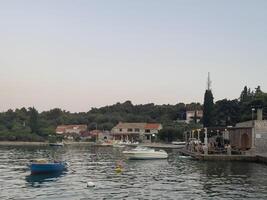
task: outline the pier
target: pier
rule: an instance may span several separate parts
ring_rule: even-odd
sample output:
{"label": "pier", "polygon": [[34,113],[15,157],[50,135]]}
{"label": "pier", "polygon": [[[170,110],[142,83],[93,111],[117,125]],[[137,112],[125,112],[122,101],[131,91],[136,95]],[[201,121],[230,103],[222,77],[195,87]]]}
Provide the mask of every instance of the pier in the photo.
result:
{"label": "pier", "polygon": [[183,149],[185,145],[176,145],[172,144],[156,143],[145,143],[138,145],[141,146],[152,148],[156,148],[167,149]]}
{"label": "pier", "polygon": [[183,148],[178,150],[182,155],[189,156],[197,160],[208,161],[240,161],[251,162],[255,162],[267,164],[267,154],[246,155],[235,155],[217,154],[210,154],[206,155],[194,152],[189,151]]}

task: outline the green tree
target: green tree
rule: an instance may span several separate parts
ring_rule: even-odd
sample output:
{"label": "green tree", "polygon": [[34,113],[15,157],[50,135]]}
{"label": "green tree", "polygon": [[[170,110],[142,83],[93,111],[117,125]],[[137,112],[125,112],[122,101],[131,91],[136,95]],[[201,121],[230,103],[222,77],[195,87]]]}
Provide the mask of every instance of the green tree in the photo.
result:
{"label": "green tree", "polygon": [[172,127],[166,127],[159,131],[158,135],[159,139],[163,141],[170,142],[177,140],[177,139],[182,140],[183,140],[184,136],[183,135],[183,131],[181,129],[177,129]]}
{"label": "green tree", "polygon": [[256,89],[255,87],[255,95],[256,99],[257,97],[261,97],[263,94],[263,93],[259,85]]}
{"label": "green tree", "polygon": [[30,107],[29,110],[29,117],[30,115],[29,121],[29,125],[31,129],[31,132],[34,133],[38,134],[39,132],[38,116],[38,112],[34,107]]}
{"label": "green tree", "polygon": [[247,101],[249,98],[248,89],[246,85],[241,93],[240,97],[240,101],[243,102]]}
{"label": "green tree", "polygon": [[[240,121],[244,121],[251,120],[251,116],[252,108],[266,108],[267,106],[267,97],[266,93],[262,92],[262,91],[259,85],[258,87],[255,88],[255,91],[251,91],[249,87],[247,94],[248,95],[247,99],[244,99],[240,98],[239,105],[240,113],[239,117]],[[263,114],[263,118],[267,118],[265,111]],[[242,90],[241,97],[244,92]]]}
{"label": "green tree", "polygon": [[213,116],[214,112],[213,114],[214,107],[213,98],[214,100],[213,95],[211,90],[206,90],[204,98],[203,113],[203,123],[204,127],[208,127],[213,126],[213,120],[214,122]]}
{"label": "green tree", "polygon": [[237,100],[230,100],[224,99],[216,102],[214,106],[214,110],[215,116],[214,114],[215,124],[217,126],[227,126],[231,125],[232,126],[236,124],[240,119],[240,108],[239,104]]}

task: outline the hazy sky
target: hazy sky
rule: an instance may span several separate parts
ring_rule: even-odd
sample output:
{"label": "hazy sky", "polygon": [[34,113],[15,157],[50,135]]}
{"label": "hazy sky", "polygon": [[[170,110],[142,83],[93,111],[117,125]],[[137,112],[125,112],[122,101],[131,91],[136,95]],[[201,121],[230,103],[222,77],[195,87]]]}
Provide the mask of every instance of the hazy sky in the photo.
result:
{"label": "hazy sky", "polygon": [[134,104],[151,103],[162,104],[183,102],[187,103],[197,101],[202,103],[206,85],[207,73],[211,73],[213,93],[216,101],[223,98],[232,99],[238,97],[245,84],[253,88],[260,84],[263,91],[267,91],[267,0],[169,0],[73,0],[69,1],[65,0],[0,0],[0,110],[4,111],[10,108],[16,108],[34,106],[40,111],[58,107],[71,111],[87,111],[92,107],[98,107],[127,100],[131,100]]}

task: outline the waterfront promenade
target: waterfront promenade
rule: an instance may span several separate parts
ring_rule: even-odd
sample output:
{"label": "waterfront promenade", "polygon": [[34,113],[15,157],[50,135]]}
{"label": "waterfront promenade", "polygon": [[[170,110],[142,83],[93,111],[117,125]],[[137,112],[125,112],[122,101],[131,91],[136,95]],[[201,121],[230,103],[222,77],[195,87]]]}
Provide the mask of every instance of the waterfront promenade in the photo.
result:
{"label": "waterfront promenade", "polygon": [[151,148],[155,148],[168,149],[179,149],[184,148],[184,146],[178,145],[169,144],[161,143],[142,143],[139,145],[134,145],[137,146],[142,146]]}
{"label": "waterfront promenade", "polygon": [[189,151],[184,148],[180,148],[182,149],[179,149],[179,152],[184,155],[189,156],[197,160],[208,161],[240,161],[251,162],[255,162],[267,164],[267,153],[251,155],[235,155],[217,154],[207,154],[207,155],[195,152],[193,152]]}

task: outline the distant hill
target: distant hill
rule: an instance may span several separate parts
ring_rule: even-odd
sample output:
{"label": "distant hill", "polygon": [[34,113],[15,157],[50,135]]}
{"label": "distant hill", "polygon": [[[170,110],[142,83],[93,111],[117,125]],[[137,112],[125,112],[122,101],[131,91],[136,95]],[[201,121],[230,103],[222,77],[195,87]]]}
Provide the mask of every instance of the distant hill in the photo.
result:
{"label": "distant hill", "polygon": [[[156,105],[152,103],[148,104],[133,105],[131,101],[127,101],[123,103],[117,103],[113,105],[106,106],[99,108],[93,108],[87,112],[73,113],[57,108],[39,113],[33,108],[23,108],[0,113],[0,140],[19,140],[32,141],[41,140],[55,133],[56,126],[62,124],[87,124],[89,129],[111,130],[118,122],[155,122],[162,123],[164,127],[168,128],[181,129],[186,130],[183,124],[177,122],[186,118],[185,114],[187,110],[197,110],[202,109],[202,105],[199,103],[191,103],[189,104],[179,103],[175,105]],[[243,121],[250,120],[252,116],[252,108],[263,108],[263,118],[267,120],[267,94],[261,91],[259,85],[255,90],[245,87],[239,98],[232,100],[223,99],[215,102],[213,116],[214,126],[225,126],[234,125],[238,122]]]}

